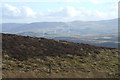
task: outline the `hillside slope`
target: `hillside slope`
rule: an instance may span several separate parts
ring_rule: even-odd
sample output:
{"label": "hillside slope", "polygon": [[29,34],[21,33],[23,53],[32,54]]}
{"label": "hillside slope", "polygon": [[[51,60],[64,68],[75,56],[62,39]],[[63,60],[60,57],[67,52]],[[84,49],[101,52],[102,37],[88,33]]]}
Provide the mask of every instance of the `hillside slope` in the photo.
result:
{"label": "hillside slope", "polygon": [[[43,38],[38,38],[25,36],[21,36],[8,34],[3,34],[2,40],[3,56],[3,77],[18,77],[16,78],[25,77],[50,77],[64,77],[81,78],[86,77],[90,78],[107,77],[118,77],[120,76],[118,70],[118,54],[120,51],[116,49],[102,47],[98,47],[86,44],[69,42],[60,40],[47,39]],[[17,72],[19,74],[14,74]]]}

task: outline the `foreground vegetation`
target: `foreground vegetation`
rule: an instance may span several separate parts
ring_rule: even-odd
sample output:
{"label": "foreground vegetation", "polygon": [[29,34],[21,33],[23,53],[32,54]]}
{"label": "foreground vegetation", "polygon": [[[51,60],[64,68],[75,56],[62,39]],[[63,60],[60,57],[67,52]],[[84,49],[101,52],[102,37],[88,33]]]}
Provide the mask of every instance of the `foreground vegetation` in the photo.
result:
{"label": "foreground vegetation", "polygon": [[7,34],[3,34],[3,63],[2,67],[3,71],[3,77],[6,78],[116,78],[120,77],[120,74],[118,68],[119,64],[118,59],[119,58],[118,56],[119,50],[110,48],[98,47],[86,44],[82,44],[56,40],[40,38],[27,37],[23,36],[11,35]]}

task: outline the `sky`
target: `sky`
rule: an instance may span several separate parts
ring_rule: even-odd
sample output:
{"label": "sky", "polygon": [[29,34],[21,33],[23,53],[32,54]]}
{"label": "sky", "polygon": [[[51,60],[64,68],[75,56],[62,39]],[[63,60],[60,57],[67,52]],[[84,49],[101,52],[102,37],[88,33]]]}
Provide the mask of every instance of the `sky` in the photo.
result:
{"label": "sky", "polygon": [[92,21],[105,20],[114,19],[118,17],[118,4],[119,0],[29,0],[25,2],[25,0],[2,0],[0,4],[0,8],[2,13],[0,13],[0,22],[7,23],[24,23],[41,22],[67,22],[76,20],[87,21]]}

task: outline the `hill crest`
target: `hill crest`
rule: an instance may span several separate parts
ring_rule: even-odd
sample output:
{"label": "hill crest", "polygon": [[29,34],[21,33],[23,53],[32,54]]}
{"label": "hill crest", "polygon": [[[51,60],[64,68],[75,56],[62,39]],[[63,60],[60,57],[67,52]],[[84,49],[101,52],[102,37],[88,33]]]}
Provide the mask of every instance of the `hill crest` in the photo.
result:
{"label": "hill crest", "polygon": [[80,43],[69,42],[61,40],[56,40],[43,38],[31,37],[27,36],[23,36],[12,34],[13,35],[9,34],[3,34],[3,50],[7,50],[5,51],[9,53],[8,54],[19,59],[20,58],[27,59],[29,57],[45,55],[48,56],[58,56],[66,54],[70,54],[74,55],[83,56],[93,54],[98,54],[102,52],[99,50],[114,50],[112,49],[117,50],[114,48],[98,47],[96,46]]}

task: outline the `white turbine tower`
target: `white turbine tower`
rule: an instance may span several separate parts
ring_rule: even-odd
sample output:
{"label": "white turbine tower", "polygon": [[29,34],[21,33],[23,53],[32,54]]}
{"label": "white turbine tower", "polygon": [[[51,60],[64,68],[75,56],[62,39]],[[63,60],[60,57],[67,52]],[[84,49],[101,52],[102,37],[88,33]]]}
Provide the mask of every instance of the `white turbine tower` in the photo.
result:
{"label": "white turbine tower", "polygon": [[45,31],[43,30],[42,35],[44,38],[45,34]]}
{"label": "white turbine tower", "polygon": [[54,31],[54,34],[58,33],[57,32],[56,28]]}
{"label": "white turbine tower", "polygon": [[68,30],[68,33],[71,33],[70,27]]}

